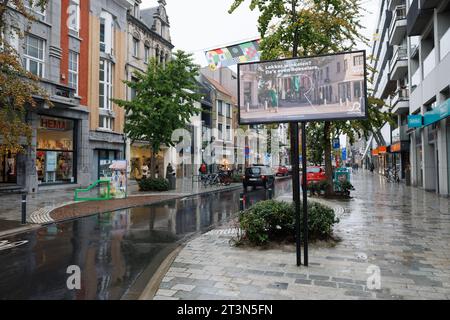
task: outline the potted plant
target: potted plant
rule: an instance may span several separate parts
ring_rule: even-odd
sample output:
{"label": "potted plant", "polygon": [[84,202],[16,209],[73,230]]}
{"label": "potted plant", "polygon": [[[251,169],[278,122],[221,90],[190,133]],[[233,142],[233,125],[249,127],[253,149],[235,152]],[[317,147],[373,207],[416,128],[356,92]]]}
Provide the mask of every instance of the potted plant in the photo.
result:
{"label": "potted plant", "polygon": [[345,196],[350,196],[350,192],[351,190],[355,190],[354,186],[348,181],[342,181],[344,182],[340,182],[340,188],[342,192]]}

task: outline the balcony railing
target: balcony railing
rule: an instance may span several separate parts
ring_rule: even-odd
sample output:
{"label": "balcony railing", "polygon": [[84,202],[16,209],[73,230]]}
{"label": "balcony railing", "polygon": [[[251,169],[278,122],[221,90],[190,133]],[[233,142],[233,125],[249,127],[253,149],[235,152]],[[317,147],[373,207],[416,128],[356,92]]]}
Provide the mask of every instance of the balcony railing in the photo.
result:
{"label": "balcony railing", "polygon": [[440,59],[442,60],[450,51],[450,27],[442,37],[440,41]]}
{"label": "balcony railing", "polygon": [[393,107],[393,108],[400,102],[409,101],[409,89],[407,88],[400,88],[392,95],[391,100],[391,107]]}
{"label": "balcony railing", "polygon": [[414,87],[418,86],[421,82],[421,70],[422,69],[418,68],[411,78],[411,86]]}
{"label": "balcony railing", "polygon": [[394,64],[397,60],[406,60],[407,58],[407,48],[405,47],[398,47],[395,51],[393,55],[393,59],[392,60]]}
{"label": "balcony railing", "polygon": [[425,78],[432,72],[435,67],[436,63],[435,50],[434,48],[428,55],[423,62],[423,68],[424,78]]}
{"label": "balcony railing", "polygon": [[395,24],[396,21],[406,19],[407,15],[407,12],[406,5],[401,5],[396,7],[393,13],[393,18],[391,24]]}

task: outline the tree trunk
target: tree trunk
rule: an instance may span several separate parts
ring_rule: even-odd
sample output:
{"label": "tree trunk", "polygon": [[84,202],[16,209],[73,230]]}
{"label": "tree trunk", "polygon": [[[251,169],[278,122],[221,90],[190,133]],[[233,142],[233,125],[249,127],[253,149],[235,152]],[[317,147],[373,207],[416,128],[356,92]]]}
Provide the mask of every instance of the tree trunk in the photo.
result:
{"label": "tree trunk", "polygon": [[328,183],[328,187],[326,191],[326,195],[333,195],[334,193],[333,178],[333,172],[331,156],[332,155],[331,140],[330,135],[331,127],[331,123],[327,121],[324,126],[324,135],[323,139],[324,139],[325,166],[326,176]]}
{"label": "tree trunk", "polygon": [[154,149],[152,149],[151,160],[151,166],[150,170],[151,178],[154,179],[156,178],[156,155],[157,155]]}

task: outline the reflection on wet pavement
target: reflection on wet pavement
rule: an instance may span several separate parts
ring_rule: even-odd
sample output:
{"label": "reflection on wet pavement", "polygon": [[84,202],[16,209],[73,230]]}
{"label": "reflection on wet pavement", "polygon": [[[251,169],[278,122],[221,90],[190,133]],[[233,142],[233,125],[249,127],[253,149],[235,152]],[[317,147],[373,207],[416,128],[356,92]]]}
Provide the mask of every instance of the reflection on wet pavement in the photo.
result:
{"label": "reflection on wet pavement", "polygon": [[[21,241],[29,241],[25,245],[0,251],[0,299],[67,299],[71,300],[114,299],[121,299],[150,263],[158,265],[177,244],[188,236],[199,232],[203,232],[227,222],[239,209],[239,196],[242,191],[238,190],[170,201],[160,204],[92,216],[48,226],[35,231],[6,238],[1,240],[10,243]],[[66,284],[68,277],[67,268],[72,265],[78,265],[81,270],[81,290],[68,290]],[[267,194],[263,189],[246,194],[250,202],[264,200]],[[277,193],[284,192],[290,186],[289,181],[283,181],[277,184]]]}

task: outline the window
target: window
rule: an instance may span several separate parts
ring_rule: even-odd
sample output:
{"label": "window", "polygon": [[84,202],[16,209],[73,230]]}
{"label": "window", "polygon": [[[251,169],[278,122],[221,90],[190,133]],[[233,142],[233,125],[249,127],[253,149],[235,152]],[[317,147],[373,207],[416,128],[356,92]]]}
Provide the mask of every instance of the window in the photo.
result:
{"label": "window", "polygon": [[352,59],[354,59],[354,66],[362,66],[364,63],[364,56],[362,55],[358,55],[360,56],[356,56]]}
{"label": "window", "polygon": [[219,140],[223,140],[223,126],[222,124],[218,124],[218,138]]}
{"label": "window", "polygon": [[69,77],[68,82],[70,87],[76,90],[76,94],[78,94],[78,75],[79,61],[79,57],[78,53],[71,51],[69,51]]}
{"label": "window", "polygon": [[[130,88],[130,99],[133,100],[137,95],[136,89],[132,88]],[[131,82],[135,83],[139,80],[136,78],[132,77]]]}
{"label": "window", "polygon": [[144,54],[144,61],[147,65],[148,64],[150,57],[150,47],[147,45],[145,45]]}
{"label": "window", "polygon": [[69,19],[68,21],[69,29],[77,33],[77,35],[80,29],[80,14],[79,1],[81,0],[70,0],[70,4],[68,10]]}
{"label": "window", "polygon": [[106,47],[105,40],[105,20],[106,19],[102,18],[100,20],[100,50],[101,52],[105,52]]}
{"label": "window", "polygon": [[337,73],[340,73],[341,71],[341,66],[340,62],[337,62]]}
{"label": "window", "polygon": [[223,102],[220,100],[218,100],[218,115],[223,115]]}
{"label": "window", "polygon": [[75,121],[67,119],[57,118],[52,118],[44,116],[39,116],[39,125],[37,129],[37,140],[36,163],[36,168],[39,184],[58,183],[71,183],[75,182],[76,170],[74,160],[76,157],[76,151],[74,147],[75,135],[74,136]]}
{"label": "window", "polygon": [[344,71],[345,73],[348,69],[348,62],[345,58],[344,63]]}
{"label": "window", "polygon": [[40,77],[44,77],[44,65],[45,45],[44,40],[34,36],[30,35],[26,35],[25,42],[25,46],[23,62],[26,69],[28,71],[35,75]]}
{"label": "window", "polygon": [[104,59],[100,59],[99,78],[99,108],[108,110],[112,110],[112,102],[111,102],[113,86],[113,76],[112,63],[109,61]]}
{"label": "window", "polygon": [[108,54],[113,54],[114,41],[113,40],[114,38],[113,19],[112,15],[106,12],[102,12],[100,16],[100,51],[105,53]]}
{"label": "window", "polygon": [[112,131],[114,128],[114,120],[113,118],[108,116],[100,115],[99,118],[99,128],[103,129],[110,130]]}
{"label": "window", "polygon": [[232,126],[228,125],[226,127],[226,139],[227,141],[231,141],[231,127]]}
{"label": "window", "polygon": [[42,6],[40,6],[36,4],[32,4],[30,7],[30,2],[28,1],[24,1],[23,3],[25,7],[31,10],[32,11],[36,14],[38,19],[42,21],[46,20],[45,19],[46,13],[45,7],[43,11],[41,7]]}
{"label": "window", "polygon": [[231,118],[231,106],[230,104],[226,104],[226,116],[229,118]]}
{"label": "window", "polygon": [[140,57],[139,56],[139,47],[140,41],[138,39],[134,38],[133,39],[133,56],[136,58]]}

